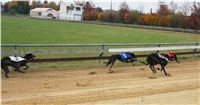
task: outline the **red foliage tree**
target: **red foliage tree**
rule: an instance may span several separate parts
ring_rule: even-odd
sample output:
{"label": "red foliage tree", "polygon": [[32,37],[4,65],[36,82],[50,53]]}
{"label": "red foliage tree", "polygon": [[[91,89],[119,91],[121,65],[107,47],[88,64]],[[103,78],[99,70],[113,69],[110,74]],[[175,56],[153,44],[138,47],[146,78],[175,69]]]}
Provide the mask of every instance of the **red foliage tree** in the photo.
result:
{"label": "red foliage tree", "polygon": [[119,15],[119,16],[121,20],[123,23],[127,23],[128,21],[129,10],[129,6],[128,6],[127,2],[123,2],[120,4]]}
{"label": "red foliage tree", "polygon": [[95,20],[96,19],[95,6],[92,2],[87,2],[83,5],[84,13],[83,11],[83,16],[84,20]]}
{"label": "red foliage tree", "polygon": [[194,1],[191,15],[188,20],[188,24],[190,27],[191,28],[196,29],[200,29],[200,2],[197,3],[195,2]]}

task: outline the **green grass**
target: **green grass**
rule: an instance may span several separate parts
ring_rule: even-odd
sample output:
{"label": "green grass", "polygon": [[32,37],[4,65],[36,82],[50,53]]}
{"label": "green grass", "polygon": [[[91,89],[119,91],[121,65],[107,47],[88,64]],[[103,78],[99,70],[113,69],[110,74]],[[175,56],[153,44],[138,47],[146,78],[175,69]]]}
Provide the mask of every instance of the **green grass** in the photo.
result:
{"label": "green grass", "polygon": [[75,43],[80,44],[85,43],[83,44],[92,43],[156,43],[179,42],[195,42],[200,41],[199,35],[197,34],[186,33],[172,32],[152,30],[132,28],[120,27],[107,26],[101,25],[88,24],[75,22],[59,21],[43,20],[33,19],[26,17],[20,17],[2,16],[2,42],[0,43],[7,44],[77,44]]}

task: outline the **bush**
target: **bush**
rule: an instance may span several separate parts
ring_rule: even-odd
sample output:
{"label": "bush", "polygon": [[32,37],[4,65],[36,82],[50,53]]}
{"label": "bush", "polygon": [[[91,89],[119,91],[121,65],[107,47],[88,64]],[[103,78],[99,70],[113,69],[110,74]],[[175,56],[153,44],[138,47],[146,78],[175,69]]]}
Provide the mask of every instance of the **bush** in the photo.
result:
{"label": "bush", "polygon": [[17,11],[16,10],[12,8],[12,9],[9,10],[7,14],[10,15],[16,15],[17,13]]}

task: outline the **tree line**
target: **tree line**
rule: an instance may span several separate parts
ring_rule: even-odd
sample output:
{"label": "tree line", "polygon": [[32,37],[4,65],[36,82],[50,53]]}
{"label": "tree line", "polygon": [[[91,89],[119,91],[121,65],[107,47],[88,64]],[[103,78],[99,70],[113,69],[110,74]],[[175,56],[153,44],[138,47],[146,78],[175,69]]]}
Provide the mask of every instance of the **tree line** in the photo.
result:
{"label": "tree line", "polygon": [[155,26],[173,27],[175,28],[186,28],[199,30],[200,28],[200,2],[193,2],[192,5],[187,4],[185,3],[181,9],[183,11],[178,10],[177,4],[176,4],[173,2],[172,2],[168,5],[167,3],[163,2],[159,2],[159,7],[158,9],[154,14],[151,9],[149,13],[143,13],[142,11],[136,10],[131,10],[128,5],[127,2],[122,2],[120,5],[119,10],[117,11],[112,10],[100,11],[96,10],[96,20],[110,22],[114,22],[128,24],[150,25]]}
{"label": "tree line", "polygon": [[60,6],[58,5],[53,1],[49,2],[45,0],[44,2],[38,1],[34,1],[34,0],[30,3],[32,4],[29,4],[29,1],[20,1],[14,0],[16,1],[12,0],[14,1],[9,1],[4,4],[5,5],[1,4],[1,10],[3,11],[0,11],[4,14],[11,14],[9,15],[21,14],[28,15],[31,9],[38,8],[52,8],[56,10],[59,10]]}
{"label": "tree line", "polygon": [[[195,29],[199,30],[200,28],[200,2],[193,2],[191,6],[187,3],[183,3],[183,6],[181,7],[181,11],[177,9],[178,7],[176,3],[172,1],[168,4],[164,2],[159,2],[158,4],[159,8],[158,9],[154,14],[151,9],[149,13],[143,13],[142,11],[130,9],[128,3],[125,1],[120,4],[119,9],[118,11],[110,9],[111,10],[104,10],[100,7],[96,7],[94,3],[92,2],[79,1],[75,1],[75,4],[83,6],[84,11],[83,14],[83,19],[88,21],[93,20],[105,22],[112,22],[116,23],[133,24],[144,25],[161,26],[179,28],[184,28]],[[30,6],[29,1],[10,1],[3,4],[5,5],[1,4],[2,12],[2,13],[11,14],[17,14],[15,13],[22,14],[29,14],[30,10],[35,8],[42,7],[47,8],[52,8],[56,10],[59,10],[59,4],[57,4],[53,1],[49,2],[48,1],[44,1],[43,3],[39,1],[32,1],[31,5]]]}

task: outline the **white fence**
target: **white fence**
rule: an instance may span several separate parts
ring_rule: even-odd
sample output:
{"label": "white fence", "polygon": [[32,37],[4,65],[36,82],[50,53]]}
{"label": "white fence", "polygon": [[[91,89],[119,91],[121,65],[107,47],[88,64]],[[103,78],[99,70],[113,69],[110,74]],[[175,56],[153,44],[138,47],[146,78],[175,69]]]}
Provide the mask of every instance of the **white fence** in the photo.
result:
{"label": "white fence", "polygon": [[[115,52],[132,52],[145,51],[172,50],[191,50],[195,51],[199,49],[200,49],[200,42],[184,42],[180,43],[141,43],[123,44],[1,44],[1,47],[6,47],[10,49],[2,49],[1,54],[4,55],[16,55],[23,54],[27,52],[32,52],[35,54],[61,54],[74,53],[72,54],[81,53],[99,53],[108,52],[106,53]],[[61,47],[64,49],[55,49],[55,47]],[[43,47],[51,47],[48,49],[43,49]],[[20,48],[27,48],[30,50],[24,50]],[[37,47],[36,51],[32,49],[35,47]],[[123,47],[121,48],[112,48],[114,47]],[[86,48],[89,47],[91,48]],[[152,46],[154,47],[151,47]],[[127,48],[124,48],[125,47]],[[40,48],[42,49],[39,49]],[[68,49],[69,48],[71,49]]]}
{"label": "white fence", "polygon": [[108,49],[108,52],[137,52],[152,51],[156,51],[171,50],[188,50],[192,49],[192,50],[196,49],[200,49],[200,46],[177,46],[179,47],[175,46],[172,46],[168,47],[158,47],[144,48],[113,48],[115,49],[111,48],[113,49]]}

